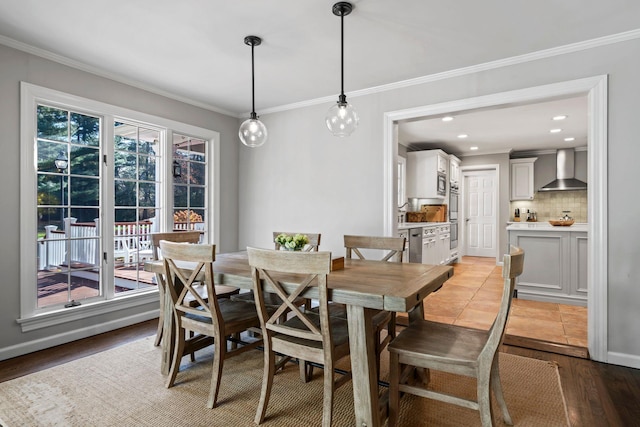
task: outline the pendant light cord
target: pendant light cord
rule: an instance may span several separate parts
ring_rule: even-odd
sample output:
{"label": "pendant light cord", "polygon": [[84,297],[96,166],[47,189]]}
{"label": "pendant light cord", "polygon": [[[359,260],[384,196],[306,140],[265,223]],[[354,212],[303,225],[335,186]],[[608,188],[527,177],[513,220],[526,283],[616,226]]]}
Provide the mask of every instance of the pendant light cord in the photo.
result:
{"label": "pendant light cord", "polygon": [[346,100],[342,98],[346,98],[344,92],[344,13],[341,13],[341,100],[343,103]]}
{"label": "pendant light cord", "polygon": [[256,120],[257,116],[255,112],[255,88],[254,67],[254,43],[252,43],[251,46],[251,52],[252,74],[252,107],[251,118]]}

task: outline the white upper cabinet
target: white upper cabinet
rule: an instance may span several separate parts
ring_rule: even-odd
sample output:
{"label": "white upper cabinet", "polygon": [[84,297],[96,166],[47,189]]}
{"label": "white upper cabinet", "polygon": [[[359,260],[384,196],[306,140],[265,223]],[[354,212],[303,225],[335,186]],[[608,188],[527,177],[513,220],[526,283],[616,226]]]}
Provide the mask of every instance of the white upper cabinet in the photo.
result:
{"label": "white upper cabinet", "polygon": [[510,159],[510,189],[511,201],[520,200],[533,200],[535,192],[534,185],[534,163],[538,158],[523,158],[521,159]]}
{"label": "white upper cabinet", "polygon": [[450,184],[451,188],[459,189],[460,167],[460,160],[453,155],[449,155],[449,176]]}
{"label": "white upper cabinet", "polygon": [[440,150],[426,150],[424,151],[407,152],[407,198],[444,198],[446,194],[447,182],[447,170],[449,162],[449,156],[444,152]]}

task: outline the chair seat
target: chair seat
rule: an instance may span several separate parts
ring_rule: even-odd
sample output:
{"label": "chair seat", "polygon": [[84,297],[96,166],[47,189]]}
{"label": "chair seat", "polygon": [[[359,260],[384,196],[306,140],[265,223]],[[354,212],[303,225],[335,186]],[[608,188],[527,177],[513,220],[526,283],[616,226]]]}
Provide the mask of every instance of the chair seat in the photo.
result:
{"label": "chair seat", "polygon": [[425,321],[414,321],[394,338],[388,346],[388,351],[407,357],[414,357],[421,360],[440,361],[447,364],[475,366],[479,356],[488,339],[488,332],[486,331],[423,320]]}
{"label": "chair seat", "polygon": [[[282,301],[277,294],[268,292],[264,292],[265,307],[270,308],[279,308],[282,303]],[[230,300],[241,302],[255,304],[255,298],[253,292],[248,292],[230,296]],[[305,299],[299,297],[294,300],[294,305],[301,306],[305,304]]]}
{"label": "chair seat", "polygon": [[[334,346],[339,347],[349,342],[348,325],[347,320],[335,317],[330,319],[331,327],[331,334]],[[322,348],[322,342],[310,340],[277,333],[273,335],[273,339],[277,339],[320,349]],[[285,322],[282,326],[286,326],[302,330],[308,330],[305,324],[297,317],[296,317]],[[307,313],[308,319],[316,326],[320,329],[320,316],[311,313]]]}
{"label": "chair seat", "polygon": [[[257,311],[247,310],[247,304],[240,302],[236,302],[229,299],[219,299],[218,304],[224,323],[228,327],[238,323],[244,323],[252,321],[258,322],[258,316]],[[200,316],[188,313],[184,316],[189,319],[190,319],[205,323],[212,324],[212,319],[207,316]],[[201,307],[197,309],[203,312],[204,308]]]}
{"label": "chair seat", "polygon": [[[337,303],[328,303],[329,312],[329,316],[343,319],[347,319],[347,313],[345,304]],[[375,327],[388,323],[392,313],[387,311],[381,310],[376,310],[372,320]],[[310,310],[315,313],[319,312],[319,307],[315,307]]]}

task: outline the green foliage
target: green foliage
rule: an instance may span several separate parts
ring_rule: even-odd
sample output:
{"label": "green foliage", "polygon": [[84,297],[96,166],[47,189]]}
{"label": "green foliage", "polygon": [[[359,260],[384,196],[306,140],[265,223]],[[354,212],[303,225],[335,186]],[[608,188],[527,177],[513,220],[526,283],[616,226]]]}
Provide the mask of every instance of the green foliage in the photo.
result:
{"label": "green foliage", "polygon": [[292,250],[297,251],[302,250],[306,244],[310,243],[307,235],[297,234],[293,236],[282,233],[276,237],[275,242],[279,244],[283,247],[288,250]]}

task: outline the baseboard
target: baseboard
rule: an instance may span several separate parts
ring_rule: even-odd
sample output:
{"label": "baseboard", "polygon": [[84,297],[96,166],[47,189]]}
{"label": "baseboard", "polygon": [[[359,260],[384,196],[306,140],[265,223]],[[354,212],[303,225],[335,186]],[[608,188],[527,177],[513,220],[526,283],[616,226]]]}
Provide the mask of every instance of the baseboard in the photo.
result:
{"label": "baseboard", "polygon": [[623,353],[613,352],[608,352],[607,363],[633,368],[640,369],[640,356]]}
{"label": "baseboard", "polygon": [[3,348],[0,351],[0,361],[23,355],[80,339],[128,326],[158,317],[160,311],[156,309],[123,318],[62,333],[26,342]]}
{"label": "baseboard", "polygon": [[587,348],[558,343],[530,338],[505,334],[503,344],[506,345],[515,346],[564,355],[574,357],[586,359],[590,359]]}

